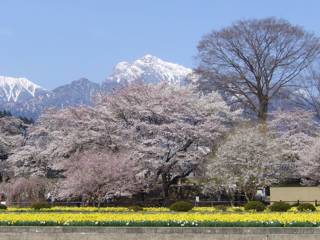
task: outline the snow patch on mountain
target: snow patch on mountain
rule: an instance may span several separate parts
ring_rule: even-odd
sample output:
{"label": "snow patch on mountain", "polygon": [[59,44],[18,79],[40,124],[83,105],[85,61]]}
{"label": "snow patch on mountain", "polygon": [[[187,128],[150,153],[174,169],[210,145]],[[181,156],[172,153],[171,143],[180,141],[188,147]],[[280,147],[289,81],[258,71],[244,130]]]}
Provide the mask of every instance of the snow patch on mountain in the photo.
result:
{"label": "snow patch on mountain", "polygon": [[26,94],[31,96],[34,97],[36,92],[38,89],[42,89],[41,87],[25,78],[16,78],[12,77],[0,76],[0,97],[9,102],[11,101],[16,102],[20,99],[19,98],[22,94]]}
{"label": "snow patch on mountain", "polygon": [[188,75],[192,73],[192,70],[181,65],[164,61],[154,56],[147,54],[141,58],[136,60],[132,63],[126,62],[126,61],[118,63],[115,67],[112,75],[107,78],[107,81],[111,82],[124,83],[128,84],[137,81],[142,81],[146,83],[156,83],[165,82],[169,84],[177,85],[181,85],[186,79]]}

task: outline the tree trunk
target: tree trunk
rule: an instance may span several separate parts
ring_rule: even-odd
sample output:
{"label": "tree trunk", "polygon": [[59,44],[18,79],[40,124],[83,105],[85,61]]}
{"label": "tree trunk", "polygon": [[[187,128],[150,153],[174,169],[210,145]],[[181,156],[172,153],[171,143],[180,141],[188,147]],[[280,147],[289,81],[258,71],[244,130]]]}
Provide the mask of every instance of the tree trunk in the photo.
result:
{"label": "tree trunk", "polygon": [[145,199],[145,193],[143,192],[141,192],[141,200],[144,205]]}
{"label": "tree trunk", "polygon": [[166,205],[169,199],[169,187],[170,187],[167,175],[166,174],[162,174],[162,188],[164,200],[164,204]]}
{"label": "tree trunk", "polygon": [[254,200],[257,192],[257,189],[253,186],[251,187],[249,187],[244,190],[245,197],[247,201],[251,201]]}
{"label": "tree trunk", "polygon": [[266,122],[267,118],[268,108],[269,103],[268,98],[267,96],[261,96],[263,97],[259,98],[259,104],[258,117],[261,122]]}
{"label": "tree trunk", "polygon": [[179,179],[178,182],[178,189],[177,190],[179,199],[183,199],[184,197],[181,184],[181,179]]}
{"label": "tree trunk", "polygon": [[250,200],[251,200],[247,193],[248,192],[244,192],[245,198],[248,203]]}
{"label": "tree trunk", "polygon": [[231,207],[234,207],[234,194],[235,193],[231,192],[227,195],[229,195],[230,203]]}

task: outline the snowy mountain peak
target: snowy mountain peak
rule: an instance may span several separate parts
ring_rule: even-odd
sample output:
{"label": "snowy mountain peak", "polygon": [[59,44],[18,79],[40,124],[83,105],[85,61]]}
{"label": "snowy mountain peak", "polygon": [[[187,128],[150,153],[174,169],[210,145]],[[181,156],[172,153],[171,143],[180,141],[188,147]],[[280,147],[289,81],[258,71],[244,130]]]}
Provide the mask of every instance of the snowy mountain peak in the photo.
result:
{"label": "snowy mountain peak", "polygon": [[157,57],[148,54],[131,63],[127,62],[121,62],[116,65],[114,69],[113,73],[107,80],[112,82],[113,81],[120,83],[130,83],[136,81],[142,81],[148,83],[155,83],[166,82],[170,84],[179,85],[184,84],[183,82],[185,81],[187,76],[192,72],[192,70],[183,66],[169,62],[164,61]]}
{"label": "snowy mountain peak", "polygon": [[10,102],[10,101],[17,102],[21,97],[25,98],[26,97],[34,97],[37,90],[42,88],[25,78],[19,78],[0,76],[0,100]]}
{"label": "snowy mountain peak", "polygon": [[142,58],[137,60],[137,61],[141,60],[139,61],[150,62],[157,62],[162,61],[160,58],[153,56],[149,54],[147,54],[142,57]]}

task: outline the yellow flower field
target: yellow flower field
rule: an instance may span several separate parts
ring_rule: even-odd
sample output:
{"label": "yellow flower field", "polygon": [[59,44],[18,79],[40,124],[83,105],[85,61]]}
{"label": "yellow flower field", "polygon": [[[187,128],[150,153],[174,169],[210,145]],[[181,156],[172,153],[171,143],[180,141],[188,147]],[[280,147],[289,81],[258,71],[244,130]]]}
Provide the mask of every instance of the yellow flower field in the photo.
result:
{"label": "yellow flower field", "polygon": [[197,212],[193,213],[165,213],[167,212],[151,213],[140,212],[138,213],[4,213],[0,214],[0,223],[3,225],[84,225],[119,226],[123,226],[127,225],[132,226],[138,225],[145,226],[149,226],[153,225],[158,226],[214,226],[218,223],[223,226],[229,226],[233,224],[238,226],[245,225],[249,223],[259,226],[262,224],[266,225],[285,226],[304,224],[315,226],[320,225],[320,213],[295,213],[291,212],[283,213],[204,213]]}

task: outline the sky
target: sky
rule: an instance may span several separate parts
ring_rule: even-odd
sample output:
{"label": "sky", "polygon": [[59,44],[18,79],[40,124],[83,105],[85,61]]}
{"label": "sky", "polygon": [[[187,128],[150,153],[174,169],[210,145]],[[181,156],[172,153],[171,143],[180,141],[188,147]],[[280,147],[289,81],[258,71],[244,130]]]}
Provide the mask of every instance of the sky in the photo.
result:
{"label": "sky", "polygon": [[301,25],[307,30],[320,35],[320,0],[315,0],[0,0],[0,75],[16,77],[25,77],[47,89],[53,88],[83,77],[95,82],[103,82],[111,72],[114,66],[121,61],[132,61],[146,54],[150,54],[159,57],[164,60],[177,63],[191,68],[196,66],[195,56],[197,44],[203,35],[213,30],[218,30],[241,19],[263,18],[272,16],[285,19],[294,24]]}

